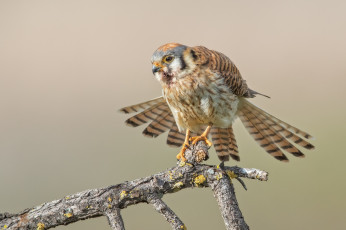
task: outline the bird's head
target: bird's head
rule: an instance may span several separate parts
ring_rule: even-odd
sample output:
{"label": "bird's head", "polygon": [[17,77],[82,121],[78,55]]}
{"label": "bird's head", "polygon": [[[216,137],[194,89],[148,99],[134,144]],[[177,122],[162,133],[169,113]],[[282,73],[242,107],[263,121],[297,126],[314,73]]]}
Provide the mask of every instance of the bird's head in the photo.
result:
{"label": "bird's head", "polygon": [[173,84],[185,76],[185,75],[193,70],[195,65],[193,61],[192,53],[190,52],[191,48],[187,47],[187,46],[176,43],[169,43],[160,47],[156,50],[152,56],[151,60],[152,64],[152,70],[154,75],[161,84],[169,85]]}

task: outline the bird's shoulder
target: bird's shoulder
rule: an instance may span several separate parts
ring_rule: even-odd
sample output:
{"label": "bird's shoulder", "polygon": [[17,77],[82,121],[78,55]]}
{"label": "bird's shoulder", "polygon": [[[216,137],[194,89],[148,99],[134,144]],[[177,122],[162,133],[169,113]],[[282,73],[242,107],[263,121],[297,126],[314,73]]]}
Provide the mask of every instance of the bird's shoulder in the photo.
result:
{"label": "bird's shoulder", "polygon": [[238,69],[234,63],[227,56],[222,53],[217,51],[211,50],[203,46],[196,46],[191,48],[191,52],[193,57],[196,64],[200,68],[208,68],[212,72],[219,75],[224,78],[225,83],[231,90],[235,94],[239,96],[252,97],[251,92],[248,87],[245,80],[242,77]]}

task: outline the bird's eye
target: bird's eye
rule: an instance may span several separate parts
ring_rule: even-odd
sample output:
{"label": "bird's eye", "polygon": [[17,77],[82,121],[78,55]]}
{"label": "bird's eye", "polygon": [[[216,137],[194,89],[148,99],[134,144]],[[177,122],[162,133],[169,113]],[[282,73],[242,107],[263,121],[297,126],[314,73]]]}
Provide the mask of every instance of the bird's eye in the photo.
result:
{"label": "bird's eye", "polygon": [[172,56],[166,56],[163,58],[163,62],[167,63],[171,63],[173,61],[174,57]]}

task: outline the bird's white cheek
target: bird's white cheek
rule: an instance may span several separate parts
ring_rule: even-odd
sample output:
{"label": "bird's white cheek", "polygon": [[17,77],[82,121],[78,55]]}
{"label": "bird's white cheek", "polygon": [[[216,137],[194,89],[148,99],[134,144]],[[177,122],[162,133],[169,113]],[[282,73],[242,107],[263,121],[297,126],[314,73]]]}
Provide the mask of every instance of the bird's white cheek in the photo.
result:
{"label": "bird's white cheek", "polygon": [[177,73],[179,72],[181,68],[181,64],[177,58],[176,60],[175,60],[170,64],[170,68],[173,73]]}

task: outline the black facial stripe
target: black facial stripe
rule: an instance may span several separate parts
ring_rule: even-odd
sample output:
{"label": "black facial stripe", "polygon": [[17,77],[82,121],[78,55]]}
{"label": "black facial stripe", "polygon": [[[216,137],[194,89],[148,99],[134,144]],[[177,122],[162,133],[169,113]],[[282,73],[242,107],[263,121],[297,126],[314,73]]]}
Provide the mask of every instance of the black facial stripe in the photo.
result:
{"label": "black facial stripe", "polygon": [[195,62],[198,57],[194,51],[192,50],[190,51],[192,56],[194,60]]}
{"label": "black facial stripe", "polygon": [[182,55],[180,58],[181,66],[181,70],[184,70],[186,68],[186,64],[184,59]]}

